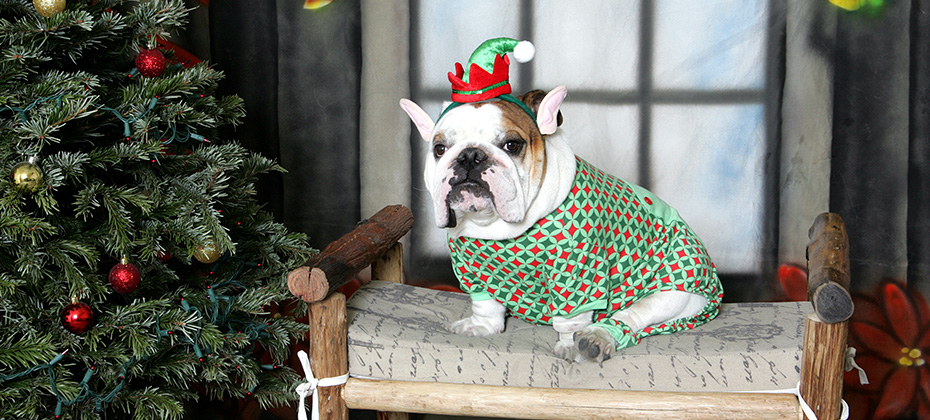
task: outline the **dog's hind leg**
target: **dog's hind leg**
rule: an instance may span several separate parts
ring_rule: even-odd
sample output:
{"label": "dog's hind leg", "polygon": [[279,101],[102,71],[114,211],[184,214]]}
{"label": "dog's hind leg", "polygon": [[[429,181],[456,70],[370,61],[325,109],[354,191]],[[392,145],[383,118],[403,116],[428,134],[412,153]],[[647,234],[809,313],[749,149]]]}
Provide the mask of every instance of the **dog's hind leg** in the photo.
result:
{"label": "dog's hind leg", "polygon": [[610,317],[625,324],[635,333],[640,331],[649,326],[660,324],[683,318],[690,318],[699,314],[707,304],[707,298],[698,294],[674,290],[654,293],[634,303],[627,308],[614,314]]}
{"label": "dog's hind leg", "polygon": [[[600,362],[609,359],[617,349],[637,344],[641,338],[639,334],[644,328],[669,322],[674,320],[691,318],[700,315],[708,301],[704,296],[692,293],[677,291],[665,291],[647,296],[631,305],[627,308],[612,315],[609,320],[583,328],[574,334],[575,353],[588,360]],[[618,334],[611,334],[606,328],[617,329]],[[615,335],[622,337],[623,342],[619,342]]]}

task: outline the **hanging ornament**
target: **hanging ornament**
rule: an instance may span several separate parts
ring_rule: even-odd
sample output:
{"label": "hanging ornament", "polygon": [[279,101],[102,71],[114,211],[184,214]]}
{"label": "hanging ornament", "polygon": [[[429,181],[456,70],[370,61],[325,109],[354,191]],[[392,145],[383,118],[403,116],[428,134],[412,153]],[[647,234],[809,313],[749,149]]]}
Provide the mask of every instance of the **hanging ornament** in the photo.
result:
{"label": "hanging ornament", "polygon": [[13,186],[18,192],[27,193],[35,192],[41,185],[44,177],[42,171],[36,164],[37,158],[31,156],[28,160],[17,164],[12,169],[10,177]]}
{"label": "hanging ornament", "polygon": [[65,0],[34,0],[33,2],[35,9],[37,13],[44,17],[50,17],[59,13],[65,8],[66,4]]}
{"label": "hanging ornament", "polygon": [[143,49],[137,56],[135,60],[135,65],[141,75],[148,77],[157,77],[166,69],[166,60],[162,52],[157,49]]}
{"label": "hanging ornament", "polygon": [[212,263],[216,261],[220,258],[221,254],[216,243],[213,240],[196,249],[193,256],[202,263]]}
{"label": "hanging ornament", "polygon": [[833,4],[849,12],[863,11],[868,13],[877,14],[884,10],[886,0],[828,0]]}
{"label": "hanging ornament", "polygon": [[165,263],[166,263],[170,260],[172,256],[171,255],[168,251],[156,251],[156,258]]}
{"label": "hanging ornament", "polygon": [[127,258],[123,257],[118,264],[114,265],[109,272],[108,279],[111,285],[116,292],[125,294],[130,293],[138,288],[141,282],[141,274],[138,268],[133,264],[129,263]]}
{"label": "hanging ornament", "polygon": [[324,7],[332,3],[332,0],[305,0],[304,9],[316,10]]}
{"label": "hanging ornament", "polygon": [[77,298],[73,298],[71,304],[65,306],[62,310],[60,316],[61,322],[63,327],[72,333],[79,334],[86,332],[92,327],[95,320],[95,316],[94,312],[90,306],[84,303],[77,301]]}

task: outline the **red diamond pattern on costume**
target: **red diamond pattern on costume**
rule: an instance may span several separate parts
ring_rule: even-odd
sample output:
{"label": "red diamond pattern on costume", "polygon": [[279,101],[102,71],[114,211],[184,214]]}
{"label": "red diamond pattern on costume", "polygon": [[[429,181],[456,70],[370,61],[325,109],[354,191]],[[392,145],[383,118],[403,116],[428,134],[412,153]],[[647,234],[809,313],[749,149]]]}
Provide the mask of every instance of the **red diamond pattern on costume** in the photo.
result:
{"label": "red diamond pattern on costume", "polygon": [[[622,346],[637,344],[642,336],[667,333],[700,325],[716,315],[723,293],[713,265],[702,243],[668,205],[641,188],[633,187],[578,158],[578,169],[572,191],[560,207],[539,221],[520,237],[499,241],[468,238],[450,238],[449,243],[453,262],[463,290],[472,294],[487,294],[504,305],[512,315],[530,322],[548,324],[553,316],[569,317],[588,311],[595,311],[595,320],[603,323]],[[654,327],[634,334],[608,317],[654,291],[681,290],[706,296],[709,303],[700,315]]]}

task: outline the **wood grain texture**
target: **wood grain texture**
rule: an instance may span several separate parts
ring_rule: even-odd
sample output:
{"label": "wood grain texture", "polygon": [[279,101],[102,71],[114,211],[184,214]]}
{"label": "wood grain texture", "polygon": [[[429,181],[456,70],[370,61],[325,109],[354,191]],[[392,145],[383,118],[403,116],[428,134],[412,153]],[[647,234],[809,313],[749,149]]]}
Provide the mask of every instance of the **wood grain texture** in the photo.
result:
{"label": "wood grain texture", "polygon": [[854,309],[852,299],[849,292],[850,280],[849,241],[843,219],[836,213],[823,213],[816,218],[809,231],[810,242],[807,248],[808,262],[808,297],[822,322],[833,323],[845,321],[851,317]]}
{"label": "wood grain texture", "polygon": [[404,284],[403,269],[403,247],[401,243],[396,243],[386,252],[372,263],[372,280],[381,280],[399,284]]}
{"label": "wood grain texture", "polygon": [[360,223],[354,230],[328,245],[324,250],[288,275],[288,287],[292,294],[307,302],[319,301],[346,283],[361,270],[368,266],[387,251],[404,235],[413,227],[413,215],[409,208],[400,205],[386,207],[368,219]]}
{"label": "wood grain texture", "polygon": [[375,409],[448,415],[546,419],[619,419],[632,420],[661,418],[689,420],[710,419],[767,419],[798,420],[800,413],[797,397],[789,394],[739,393],[689,393],[599,390],[577,390],[421,382],[409,382],[350,378],[344,390],[344,397],[348,406],[354,409]]}
{"label": "wood grain texture", "polygon": [[[312,370],[317,379],[324,378],[337,377],[348,373],[347,348],[346,297],[340,293],[334,293],[322,301],[313,303],[309,307],[309,346],[308,353]],[[319,393],[320,408],[320,419],[348,420],[348,410],[342,398],[342,389],[345,385],[329,387],[320,387],[315,391]]]}
{"label": "wood grain texture", "polygon": [[843,386],[843,379],[848,331],[848,322],[830,323],[821,322],[815,313],[806,318],[803,348],[800,391],[801,395],[814,412],[818,419],[836,419],[840,417]]}

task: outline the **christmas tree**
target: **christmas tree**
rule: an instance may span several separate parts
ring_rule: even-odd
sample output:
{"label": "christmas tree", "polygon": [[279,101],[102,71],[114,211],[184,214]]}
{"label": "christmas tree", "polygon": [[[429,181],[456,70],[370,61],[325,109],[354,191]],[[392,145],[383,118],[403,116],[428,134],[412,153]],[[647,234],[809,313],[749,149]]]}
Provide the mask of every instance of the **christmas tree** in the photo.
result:
{"label": "christmas tree", "polygon": [[0,182],[0,359],[0,418],[182,418],[186,402],[200,399],[257,398],[263,406],[279,405],[295,398],[294,389],[301,377],[289,368],[278,368],[288,358],[293,338],[305,334],[307,327],[285,316],[268,316],[268,305],[288,298],[285,274],[312,254],[303,235],[292,233],[271,218],[254,197],[256,176],[281,169],[274,161],[249,152],[236,143],[215,138],[217,127],[236,123],[243,113],[241,98],[212,95],[223,74],[204,63],[185,61],[167,42],[171,30],[184,24],[189,11],[181,0],[0,0],[0,172],[6,179]]}

